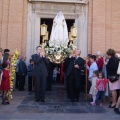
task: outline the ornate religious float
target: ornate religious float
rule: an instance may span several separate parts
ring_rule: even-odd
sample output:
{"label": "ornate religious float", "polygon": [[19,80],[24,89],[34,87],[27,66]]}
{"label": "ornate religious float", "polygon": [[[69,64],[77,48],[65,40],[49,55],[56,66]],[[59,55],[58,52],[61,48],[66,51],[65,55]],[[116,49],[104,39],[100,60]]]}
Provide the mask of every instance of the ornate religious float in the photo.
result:
{"label": "ornate religious float", "polygon": [[51,33],[49,43],[48,40],[48,34],[49,32],[47,30],[47,26],[46,24],[42,24],[41,27],[42,45],[41,43],[42,46],[45,50],[46,55],[50,60],[51,62],[56,63],[60,63],[64,61],[64,59],[77,47],[74,44],[75,39],[77,36],[77,29],[74,24],[73,26],[72,26],[70,31],[68,35],[68,30],[67,26],[66,21],[62,12],[59,12],[55,17],[53,21],[52,31]]}

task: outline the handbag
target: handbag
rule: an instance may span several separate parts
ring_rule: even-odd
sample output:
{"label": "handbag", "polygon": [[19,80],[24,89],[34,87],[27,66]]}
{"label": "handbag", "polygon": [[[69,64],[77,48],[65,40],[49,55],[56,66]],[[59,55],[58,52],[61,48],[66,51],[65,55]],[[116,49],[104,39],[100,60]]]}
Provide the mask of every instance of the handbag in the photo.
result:
{"label": "handbag", "polygon": [[118,79],[119,81],[119,75],[118,74],[116,75],[109,75],[108,78],[111,83],[113,83],[117,81]]}
{"label": "handbag", "polygon": [[119,63],[117,71],[117,74],[120,74],[120,61]]}

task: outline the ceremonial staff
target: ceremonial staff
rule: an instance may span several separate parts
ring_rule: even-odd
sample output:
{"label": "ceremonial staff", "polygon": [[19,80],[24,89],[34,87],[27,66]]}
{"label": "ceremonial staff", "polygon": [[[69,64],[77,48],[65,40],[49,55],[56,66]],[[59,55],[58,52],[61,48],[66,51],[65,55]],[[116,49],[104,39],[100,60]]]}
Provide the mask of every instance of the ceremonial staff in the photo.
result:
{"label": "ceremonial staff", "polygon": [[88,74],[87,67],[87,59],[89,58],[85,57],[85,73],[86,85],[86,100],[87,100],[88,88],[87,90],[88,86],[88,76],[87,72]]}

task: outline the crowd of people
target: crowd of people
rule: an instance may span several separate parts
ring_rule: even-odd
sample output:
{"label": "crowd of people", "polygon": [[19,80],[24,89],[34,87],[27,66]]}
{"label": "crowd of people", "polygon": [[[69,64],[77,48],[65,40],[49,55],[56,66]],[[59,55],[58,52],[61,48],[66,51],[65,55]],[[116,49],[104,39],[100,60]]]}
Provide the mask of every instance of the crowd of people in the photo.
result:
{"label": "crowd of people", "polygon": [[120,61],[119,57],[118,57],[113,49],[109,49],[104,56],[102,56],[100,51],[97,52],[96,55],[88,55],[89,59],[87,67],[89,71],[89,77],[88,75],[89,84],[89,88],[87,88],[91,90],[88,92],[92,95],[93,101],[90,103],[95,106],[99,99],[101,100],[100,107],[101,105],[102,107],[104,98],[103,100],[105,93],[108,97],[108,93],[110,97],[111,94],[112,96],[112,100],[110,106],[109,104],[109,108],[114,108],[114,111],[118,114],[120,114],[120,112],[118,108],[119,105],[117,104],[120,104],[119,89],[120,91],[120,80],[118,72],[119,61]]}
{"label": "crowd of people", "polygon": [[[87,61],[81,57],[80,58],[81,51],[77,49],[73,51],[72,52],[69,56],[65,58],[64,62],[60,65],[62,66],[60,70],[52,63],[50,61],[45,55],[44,49],[40,46],[36,46],[36,54],[32,55],[28,65],[26,65],[26,56],[21,56],[20,54],[16,63],[16,71],[15,88],[19,90],[20,91],[24,91],[25,89],[25,81],[27,75],[28,81],[28,89],[29,93],[34,91],[35,96],[35,101],[37,102],[42,101],[40,102],[45,102],[45,96],[46,90],[51,90],[53,80],[56,84],[57,79],[57,75],[62,72],[62,77],[59,78],[62,79],[64,78],[65,87],[67,91],[67,98],[72,102],[78,102],[79,98],[80,92],[84,92],[85,84],[86,86],[85,79],[85,75],[89,76],[88,77],[88,91],[92,98],[92,101],[89,103],[94,106],[97,105],[103,106],[104,100],[104,95],[108,96],[112,95],[112,100],[109,106],[109,108],[114,108],[114,111],[118,114],[120,114],[119,108],[120,106],[120,92],[119,94],[120,86],[120,81],[119,74],[117,74],[118,70],[119,62],[120,60],[113,49],[109,49],[104,56],[103,56],[99,50],[95,55],[88,54]],[[10,58],[9,60],[10,55],[9,54],[10,50],[6,49],[4,51],[1,47],[0,50],[0,91],[2,95],[2,104],[5,105],[9,104],[9,103],[6,98],[8,90],[10,90],[10,79],[9,70]],[[100,105],[99,103],[100,100]]]}

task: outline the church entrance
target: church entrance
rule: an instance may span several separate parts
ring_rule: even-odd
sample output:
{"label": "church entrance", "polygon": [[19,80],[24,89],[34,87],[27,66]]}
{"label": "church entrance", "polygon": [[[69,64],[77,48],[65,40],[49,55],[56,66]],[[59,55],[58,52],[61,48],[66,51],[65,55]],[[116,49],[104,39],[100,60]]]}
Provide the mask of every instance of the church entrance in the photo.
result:
{"label": "church entrance", "polygon": [[[50,64],[54,64],[49,67],[51,67],[50,70],[55,71],[56,69],[57,75],[55,79],[53,75],[53,72],[51,72],[51,76],[49,76],[53,78],[52,80],[53,84],[59,83],[64,84],[65,83],[64,78],[64,73],[63,68],[64,70],[64,66],[61,62],[61,64],[56,64],[52,63]],[[41,21],[41,25],[44,24],[45,24],[49,27],[47,29],[49,33],[48,40],[50,39],[51,31],[52,31],[53,19],[51,18],[42,18]],[[73,23],[76,21],[73,19],[66,19],[67,26],[68,30],[69,33],[70,31],[71,26],[73,26]],[[40,36],[40,45],[42,42],[42,36]]]}
{"label": "church entrance", "polygon": [[39,45],[41,41],[40,36],[40,25],[44,23],[44,22],[48,25],[49,35],[50,38],[50,35],[53,21],[53,19],[58,12],[59,11],[61,11],[64,15],[67,23],[68,29],[69,31],[70,29],[70,28],[73,24],[75,21],[75,26],[77,26],[78,32],[79,32],[75,41],[75,46],[81,50],[81,56],[83,57],[87,55],[88,41],[87,43],[88,35],[88,4],[81,1],[79,3],[75,4],[75,2],[70,3],[66,2],[62,2],[58,4],[58,2],[39,2],[34,0],[34,2],[30,2],[28,6],[28,11],[27,28],[27,35],[26,52],[27,58],[30,58],[32,53],[33,54],[36,53],[36,49],[34,48]]}

